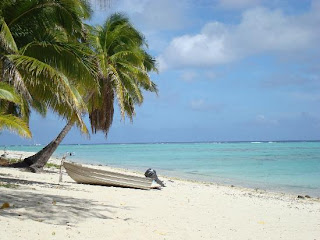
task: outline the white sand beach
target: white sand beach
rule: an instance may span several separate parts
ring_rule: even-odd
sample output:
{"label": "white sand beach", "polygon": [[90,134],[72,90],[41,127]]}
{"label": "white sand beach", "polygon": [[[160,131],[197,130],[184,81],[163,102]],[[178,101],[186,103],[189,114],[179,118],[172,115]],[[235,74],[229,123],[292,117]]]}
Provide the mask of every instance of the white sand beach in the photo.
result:
{"label": "white sand beach", "polygon": [[[1,227],[0,240],[73,239],[149,239],[273,239],[320,239],[320,198],[314,198],[298,199],[296,195],[267,192],[258,190],[212,184],[194,182],[165,178],[159,172],[159,176],[166,183],[167,187],[157,190],[141,190],[125,188],[85,185],[76,183],[63,172],[63,182],[59,184],[59,173],[57,168],[49,168],[45,173],[35,174],[16,169],[0,167],[0,208],[5,202],[9,203],[9,208],[0,209],[0,219]],[[10,152],[9,157],[19,157],[20,152]],[[60,162],[56,159],[51,159],[55,164]],[[21,153],[25,156],[31,153]]]}

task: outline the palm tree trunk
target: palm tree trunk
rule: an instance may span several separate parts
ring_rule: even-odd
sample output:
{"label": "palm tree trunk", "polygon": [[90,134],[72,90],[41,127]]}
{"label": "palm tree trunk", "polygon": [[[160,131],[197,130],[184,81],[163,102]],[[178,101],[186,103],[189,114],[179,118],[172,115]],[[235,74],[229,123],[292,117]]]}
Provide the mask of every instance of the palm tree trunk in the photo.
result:
{"label": "palm tree trunk", "polygon": [[[7,167],[24,168],[28,168],[30,171],[35,173],[43,170],[43,168],[50,158],[54,152],[71,129],[75,122],[70,120],[62,130],[57,137],[41,150],[37,153],[29,157],[24,159],[23,161],[13,164],[12,164]],[[94,91],[91,91],[85,98],[85,102],[87,102],[89,98],[93,95]]]}
{"label": "palm tree trunk", "polygon": [[14,167],[25,167],[29,168],[30,171],[34,172],[38,172],[43,170],[43,168],[62,141],[67,134],[71,129],[74,124],[74,122],[73,121],[69,121],[56,138],[36,154],[24,159],[23,161],[15,165]]}

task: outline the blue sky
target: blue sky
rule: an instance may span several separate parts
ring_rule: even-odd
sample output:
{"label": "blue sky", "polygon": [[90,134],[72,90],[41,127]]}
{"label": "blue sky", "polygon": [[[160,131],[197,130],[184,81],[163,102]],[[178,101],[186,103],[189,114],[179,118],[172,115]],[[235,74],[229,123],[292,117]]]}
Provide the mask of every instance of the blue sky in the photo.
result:
{"label": "blue sky", "polygon": [[[160,73],[151,75],[159,88],[159,96],[147,93],[144,104],[137,109],[137,114],[132,125],[129,120],[123,121],[117,111],[107,140],[103,134],[91,135],[90,139],[80,135],[78,128],[73,129],[63,142],[67,143],[146,142],[170,142],[201,141],[316,140],[320,139],[320,65],[319,61],[320,53],[320,1],[298,0],[182,0],[178,1],[162,0],[113,0],[110,8],[100,8],[98,0],[93,1],[95,11],[91,23],[102,24],[109,14],[118,11],[126,13],[137,28],[145,34],[149,44],[149,50],[157,59]],[[5,131],[0,136],[0,145],[46,143],[53,139],[64,126],[65,121],[51,114],[44,119],[33,112],[31,120],[32,140],[26,140]]]}

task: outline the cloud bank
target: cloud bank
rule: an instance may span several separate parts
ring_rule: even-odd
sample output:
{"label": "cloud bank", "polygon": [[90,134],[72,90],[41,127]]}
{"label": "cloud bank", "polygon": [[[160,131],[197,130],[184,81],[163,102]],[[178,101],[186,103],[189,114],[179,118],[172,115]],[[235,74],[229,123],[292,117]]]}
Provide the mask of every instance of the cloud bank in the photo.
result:
{"label": "cloud bank", "polygon": [[218,2],[218,6],[219,6],[226,9],[241,9],[249,7],[256,6],[262,1],[260,0],[219,0]]}
{"label": "cloud bank", "polygon": [[261,7],[250,9],[243,12],[240,23],[233,25],[225,24],[217,21],[207,23],[198,34],[192,35],[188,34],[176,37],[170,42],[168,46],[158,59],[162,70],[169,68],[198,67],[209,67],[214,65],[227,63],[252,55],[270,53],[282,55],[291,54],[299,54],[307,51],[318,45],[320,38],[320,17],[319,12],[320,8],[320,4],[314,4],[308,13],[297,15],[287,15],[280,10],[272,10]]}

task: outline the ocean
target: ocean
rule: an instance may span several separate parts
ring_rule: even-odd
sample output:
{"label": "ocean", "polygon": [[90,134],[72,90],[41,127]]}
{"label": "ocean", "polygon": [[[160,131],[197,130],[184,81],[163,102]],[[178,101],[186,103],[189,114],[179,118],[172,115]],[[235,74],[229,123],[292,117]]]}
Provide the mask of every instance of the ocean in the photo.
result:
{"label": "ocean", "polygon": [[[262,189],[272,191],[308,195],[315,197],[320,197],[320,142],[215,142],[211,143],[179,143],[133,144],[111,144],[89,145],[61,145],[54,155],[59,158],[66,152],[74,152],[74,156],[68,158],[68,160],[75,161],[82,163],[100,164],[137,170],[144,172],[148,168],[154,168],[159,175],[223,184]],[[7,146],[7,150],[28,151],[39,151],[43,146]]]}

